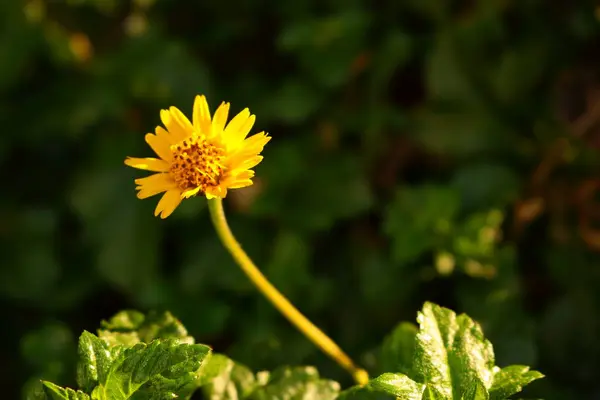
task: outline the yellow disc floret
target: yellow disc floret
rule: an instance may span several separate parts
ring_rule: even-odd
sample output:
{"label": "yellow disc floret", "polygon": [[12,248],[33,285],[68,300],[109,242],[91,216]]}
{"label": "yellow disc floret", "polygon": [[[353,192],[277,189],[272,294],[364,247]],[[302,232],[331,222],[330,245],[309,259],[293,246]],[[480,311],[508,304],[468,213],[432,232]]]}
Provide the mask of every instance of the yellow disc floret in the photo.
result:
{"label": "yellow disc floret", "polygon": [[169,170],[169,172],[181,190],[186,191],[191,189],[200,188],[199,192],[204,193],[208,187],[218,186],[224,173],[224,167],[222,163],[225,157],[225,150],[210,143],[203,137],[193,137],[178,144],[170,146],[173,154],[173,162]]}

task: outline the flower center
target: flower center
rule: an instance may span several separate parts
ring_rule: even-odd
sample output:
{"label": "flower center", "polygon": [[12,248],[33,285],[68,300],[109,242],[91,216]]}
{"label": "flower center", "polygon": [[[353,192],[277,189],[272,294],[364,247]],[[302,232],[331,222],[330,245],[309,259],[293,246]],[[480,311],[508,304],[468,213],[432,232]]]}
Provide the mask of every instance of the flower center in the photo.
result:
{"label": "flower center", "polygon": [[198,188],[204,193],[207,187],[217,186],[224,172],[224,168],[220,162],[224,157],[224,149],[206,141],[203,137],[193,137],[182,141],[176,145],[171,145],[171,150],[174,158],[169,172],[181,190],[186,190]]}

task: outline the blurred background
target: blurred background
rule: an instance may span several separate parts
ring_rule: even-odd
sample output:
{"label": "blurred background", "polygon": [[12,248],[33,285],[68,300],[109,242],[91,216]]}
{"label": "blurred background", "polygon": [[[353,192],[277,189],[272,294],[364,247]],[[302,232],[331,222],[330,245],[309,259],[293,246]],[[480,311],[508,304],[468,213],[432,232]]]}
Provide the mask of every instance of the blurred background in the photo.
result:
{"label": "blurred background", "polygon": [[140,201],[135,196],[133,179],[146,174],[122,165],[126,155],[152,156],[142,137],[160,123],[159,110],[175,104],[189,116],[195,94],[206,94],[213,110],[222,100],[231,101],[233,114],[248,106],[257,116],[256,131],[266,130],[274,137],[265,149],[255,186],[232,192],[225,201],[232,228],[256,263],[293,302],[372,374],[380,373],[379,348],[383,339],[399,321],[412,321],[426,299],[477,318],[496,348],[497,365],[528,364],[548,375],[527,389],[528,396],[550,399],[600,399],[600,129],[600,12],[594,1],[500,0],[407,0],[403,1],[315,0],[292,1],[256,0],[222,1],[145,0],[13,0],[0,2],[0,173],[3,179],[0,213],[0,303],[2,311],[0,382],[5,398],[20,398],[40,377],[73,386],[77,338],[83,329],[95,331],[101,320],[124,308],[171,310],[198,340],[257,370],[285,364],[315,364],[323,376],[351,385],[349,377],[305,339],[260,296],[232,262],[212,231],[203,198],[186,201],[165,222],[152,216],[158,197]]}

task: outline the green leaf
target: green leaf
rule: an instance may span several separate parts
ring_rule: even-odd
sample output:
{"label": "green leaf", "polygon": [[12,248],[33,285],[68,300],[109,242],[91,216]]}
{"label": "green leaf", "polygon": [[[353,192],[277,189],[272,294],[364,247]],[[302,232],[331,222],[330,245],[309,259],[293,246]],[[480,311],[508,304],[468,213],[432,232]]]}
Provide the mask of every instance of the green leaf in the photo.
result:
{"label": "green leaf", "polygon": [[442,186],[426,185],[419,187],[405,187],[400,189],[387,211],[384,226],[385,232],[392,237],[393,245],[392,252],[396,262],[409,262],[414,260],[424,252],[431,249],[443,235],[447,234],[459,209],[459,197],[457,192],[451,188]]}
{"label": "green leaf", "polygon": [[319,110],[324,100],[322,92],[305,82],[295,79],[288,79],[282,83],[280,87],[269,98],[264,100],[262,107],[270,110],[273,115],[273,122],[298,123],[311,117],[312,114]]}
{"label": "green leaf", "polygon": [[339,384],[335,381],[320,379],[317,370],[313,367],[284,367],[275,371],[270,375],[267,384],[256,389],[249,398],[253,400],[273,400],[280,399],[293,400],[308,399],[331,400],[337,398],[340,390]]}
{"label": "green leaf", "polygon": [[105,341],[111,346],[123,345],[127,347],[131,347],[140,342],[140,339],[137,331],[143,322],[145,317],[142,313],[131,310],[126,310],[120,312],[107,321],[101,321],[101,329],[98,329],[98,336]]}
{"label": "green leaf", "polygon": [[429,151],[443,154],[448,156],[463,157],[475,156],[484,152],[493,153],[510,150],[509,143],[514,143],[516,139],[514,134],[492,117],[486,114],[469,110],[446,110],[436,109],[424,110],[415,116],[415,126],[413,132],[416,140]]}
{"label": "green leaf", "polygon": [[430,385],[427,385],[423,393],[422,400],[446,400],[447,398],[434,387]]}
{"label": "green leaf", "polygon": [[417,328],[414,324],[407,322],[401,322],[394,330],[384,341],[381,352],[381,358],[382,368],[386,371],[400,372],[406,375],[410,376],[412,369],[412,365],[414,356],[415,340],[417,332]]}
{"label": "green leaf", "polygon": [[360,53],[364,45],[366,31],[371,23],[369,13],[354,9],[344,8],[344,11],[325,17],[302,19],[285,27],[278,40],[279,47],[284,51],[294,54],[298,59],[298,64],[302,68],[320,84],[327,87],[335,87],[343,84],[352,75],[352,62]]}
{"label": "green leaf", "polygon": [[414,366],[414,373],[418,382],[428,382],[448,398],[459,399],[465,395],[473,382],[481,381],[486,389],[490,387],[493,379],[494,355],[491,343],[485,339],[479,325],[464,314],[457,317],[453,311],[430,303],[426,303],[417,318],[420,325],[420,329],[416,337],[416,344]]}
{"label": "green leaf", "polygon": [[489,400],[489,395],[488,391],[481,381],[476,380],[471,382],[470,382],[464,394],[461,398],[461,400]]}
{"label": "green leaf", "polygon": [[338,396],[337,400],[394,400],[397,398],[395,396],[379,391],[368,384],[362,387],[358,386],[354,386],[344,391]]}
{"label": "green leaf", "polygon": [[101,327],[98,331],[99,336],[106,341],[112,346],[119,345],[132,346],[140,342],[149,343],[156,339],[178,339],[183,343],[194,344],[194,338],[188,335],[187,331],[183,324],[169,312],[149,312],[146,316],[138,311],[130,310],[126,310],[118,313],[108,320],[101,322]]}
{"label": "green leaf", "polygon": [[[132,170],[125,174],[122,165],[122,155],[136,153],[135,134],[130,139],[101,136],[95,137],[90,145],[89,163],[77,173],[71,192],[69,201],[74,211],[85,224],[84,233],[90,244],[98,249],[98,255],[95,259],[95,269],[103,280],[118,288],[135,302],[149,308],[157,305],[157,299],[152,297],[166,295],[166,291],[159,288],[161,284],[158,267],[160,256],[160,246],[156,246],[160,239],[161,232],[158,226],[147,219],[147,213],[151,208],[151,204],[139,201],[131,196],[121,196],[120,193],[131,189],[132,178],[141,176]],[[112,221],[119,221],[119,229],[115,230]]]}
{"label": "green leaf", "polygon": [[551,53],[549,42],[545,41],[534,40],[527,38],[520,43],[516,43],[512,46],[504,51],[499,57],[499,61],[493,70],[490,83],[494,91],[495,97],[504,104],[516,104],[534,93],[538,93],[535,89],[544,76],[544,72],[543,66],[548,65],[546,61],[549,57]]}
{"label": "green leaf", "polygon": [[114,331],[127,331],[136,330],[145,322],[145,317],[143,313],[133,310],[123,310],[112,316],[109,320],[105,320],[101,321],[101,325],[103,329]]}
{"label": "green leaf", "polygon": [[[337,221],[354,217],[369,210],[374,204],[374,196],[369,186],[367,177],[362,169],[363,160],[357,156],[343,153],[331,153],[315,152],[313,143],[308,144],[302,156],[298,156],[298,147],[285,144],[270,147],[270,158],[276,160],[272,165],[264,164],[261,175],[270,184],[253,205],[253,213],[257,216],[282,219],[287,227],[302,231],[329,231]],[[318,170],[319,174],[308,176],[304,173],[307,169]],[[294,209],[295,213],[290,213],[289,209]],[[318,192],[318,196],[313,195]]]}
{"label": "green leaf", "polygon": [[79,344],[78,348],[79,360],[77,367],[77,382],[79,387],[86,392],[91,392],[93,388],[102,382],[106,381],[109,369],[113,360],[113,357],[106,342],[92,334],[84,330],[79,339]]}
{"label": "green leaf", "polygon": [[[423,399],[500,400],[520,391],[524,385],[544,376],[524,366],[511,366],[502,370],[494,366],[494,352],[491,344],[484,336],[480,326],[465,314],[457,315],[451,310],[426,302],[417,319],[420,326],[416,336],[413,366],[408,375],[417,382],[427,385],[423,393]],[[395,331],[388,339],[387,343],[397,335],[401,338],[403,336]],[[395,348],[388,343],[389,354],[394,354]]]}
{"label": "green leaf", "polygon": [[395,396],[399,400],[420,400],[422,396],[425,386],[414,381],[405,375],[392,373],[386,373],[369,382],[369,386],[375,389]]}
{"label": "green leaf", "polygon": [[513,365],[499,370],[494,376],[493,384],[489,391],[490,395],[490,400],[499,400],[507,398],[512,395],[519,392],[528,384],[536,380],[544,377],[544,375],[537,371],[530,371],[529,366]]}
{"label": "green leaf", "polygon": [[468,276],[490,278],[495,277],[499,274],[500,262],[503,252],[506,247],[499,247],[499,242],[502,235],[502,224],[504,220],[504,215],[502,211],[498,209],[492,209],[488,211],[470,214],[460,225],[456,227],[454,234],[450,241],[450,250],[452,259]]}
{"label": "green leaf", "polygon": [[44,381],[37,379],[33,378],[29,378],[23,386],[22,390],[23,396],[23,400],[47,400],[48,396],[46,392]]}
{"label": "green leaf", "polygon": [[519,195],[520,183],[519,177],[511,166],[503,164],[486,161],[484,162],[470,163],[458,169],[452,178],[451,185],[457,189],[460,193],[461,205],[463,209],[472,210],[477,210],[494,207],[503,208],[517,199]]}
{"label": "green leaf", "polygon": [[481,100],[479,94],[478,87],[474,83],[468,72],[462,63],[461,56],[454,33],[449,31],[440,31],[434,46],[428,53],[425,66],[426,80],[429,92],[435,99],[446,101],[459,101],[474,104]]}
{"label": "green leaf", "polygon": [[198,372],[202,364],[210,353],[210,348],[202,345],[183,344],[176,339],[168,339],[163,341],[156,340],[149,344],[139,343],[133,347],[122,351],[111,366],[105,380],[100,381],[100,385],[96,387],[92,393],[92,399],[97,400],[152,399],[174,398],[191,394],[197,386]]}
{"label": "green leaf", "polygon": [[206,384],[202,388],[205,398],[212,400],[234,400],[247,398],[255,387],[256,381],[254,374],[246,367],[237,363],[225,356],[220,354],[214,354],[201,370],[201,381]]}
{"label": "green leaf", "polygon": [[345,391],[340,395],[339,399],[350,400],[365,400],[386,399],[411,400],[421,400],[424,392],[425,386],[414,381],[407,376],[402,374],[390,373],[385,373],[370,381],[364,387],[355,386]]}
{"label": "green leaf", "polygon": [[453,246],[456,253],[462,256],[477,259],[493,256],[497,242],[501,234],[501,226],[504,219],[504,215],[502,211],[497,209],[493,209],[483,213],[472,213],[469,217],[457,230],[455,237],[453,239]]}
{"label": "green leaf", "polygon": [[81,391],[76,391],[72,389],[68,388],[63,388],[52,383],[51,382],[43,381],[45,395],[50,399],[55,400],[89,400],[90,398],[87,394]]}

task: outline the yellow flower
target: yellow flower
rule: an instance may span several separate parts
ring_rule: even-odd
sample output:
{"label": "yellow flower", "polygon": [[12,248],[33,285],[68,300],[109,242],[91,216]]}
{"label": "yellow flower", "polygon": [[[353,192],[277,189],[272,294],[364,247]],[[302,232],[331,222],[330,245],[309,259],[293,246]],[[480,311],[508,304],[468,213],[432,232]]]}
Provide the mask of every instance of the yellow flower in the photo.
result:
{"label": "yellow flower", "polygon": [[146,142],[160,158],[127,158],[124,164],[136,168],[156,172],[156,174],[135,180],[138,198],[142,199],[165,192],[155,210],[155,215],[164,219],[170,215],[183,199],[200,194],[209,198],[224,198],[228,190],[252,185],[254,173],[251,169],[261,162],[263,157],[259,155],[270,138],[264,131],[246,138],[255,122],[255,116],[250,114],[248,108],[244,109],[227,124],[230,105],[224,102],[218,107],[212,120],[205,96],[196,96],[193,109],[193,124],[177,107],[172,107],[168,110],[161,110],[160,117],[166,129],[159,126],[155,129],[155,134],[148,133],[145,137]]}

